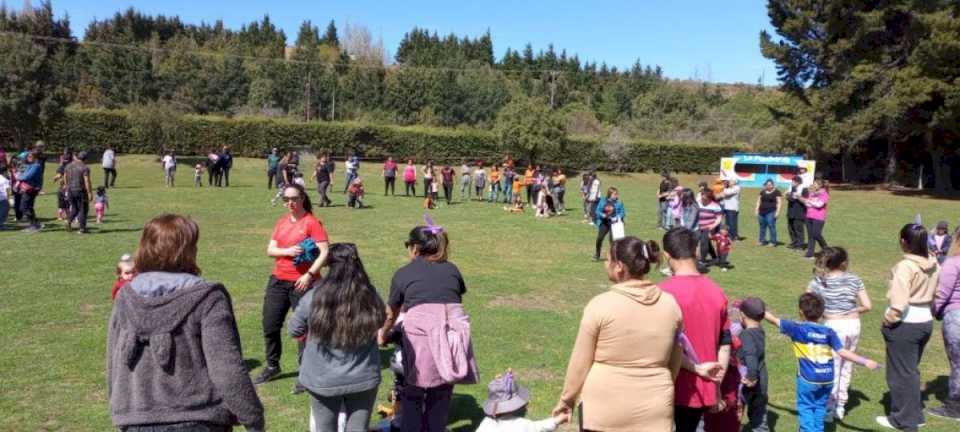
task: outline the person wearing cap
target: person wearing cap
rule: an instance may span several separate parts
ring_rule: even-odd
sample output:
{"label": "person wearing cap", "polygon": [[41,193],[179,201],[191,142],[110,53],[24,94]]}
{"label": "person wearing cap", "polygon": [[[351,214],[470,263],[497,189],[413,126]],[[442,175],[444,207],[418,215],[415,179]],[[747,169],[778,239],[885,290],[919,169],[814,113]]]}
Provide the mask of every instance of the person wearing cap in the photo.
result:
{"label": "person wearing cap", "polygon": [[930,254],[936,257],[939,264],[943,264],[945,260],[952,243],[947,221],[941,221],[937,224],[935,232],[930,233],[928,244],[929,243]]}
{"label": "person wearing cap", "polygon": [[70,213],[66,221],[65,229],[70,232],[72,222],[77,218],[79,225],[79,234],[84,234],[88,232],[86,225],[87,216],[89,212],[89,204],[93,199],[93,194],[90,177],[90,168],[83,162],[87,155],[86,151],[81,151],[76,156],[64,169],[64,181],[66,188],[68,200],[70,204]]}
{"label": "person wearing cap", "polygon": [[278,148],[274,147],[268,156],[267,161],[268,191],[276,184],[279,188],[279,182],[281,177],[278,172],[279,162],[281,158],[278,151]]}
{"label": "person wearing cap", "polygon": [[742,381],[743,385],[742,398],[748,418],[748,424],[743,428],[744,432],[765,432],[769,430],[767,423],[768,377],[765,356],[765,335],[762,324],[766,311],[766,306],[761,299],[754,297],[748,297],[741,302],[738,308],[740,312],[741,321],[743,329],[739,336],[741,346],[736,355],[739,362],[746,370]]}
{"label": "person wearing cap", "polygon": [[483,411],[486,416],[478,428],[476,432],[552,432],[560,425],[570,420],[570,414],[562,414],[540,421],[533,421],[525,418],[526,408],[530,399],[530,394],[528,389],[518,384],[511,369],[506,374],[498,376],[488,384],[488,398],[483,405]]}

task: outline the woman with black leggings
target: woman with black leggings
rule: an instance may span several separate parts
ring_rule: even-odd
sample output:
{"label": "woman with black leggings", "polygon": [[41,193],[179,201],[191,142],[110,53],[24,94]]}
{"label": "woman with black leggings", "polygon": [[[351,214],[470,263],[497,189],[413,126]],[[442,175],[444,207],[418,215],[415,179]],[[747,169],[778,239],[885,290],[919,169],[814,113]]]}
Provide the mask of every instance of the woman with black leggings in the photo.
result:
{"label": "woman with black leggings", "polygon": [[821,250],[828,246],[822,234],[825,225],[830,197],[829,192],[829,187],[824,180],[817,179],[813,182],[809,189],[809,197],[799,199],[807,207],[806,214],[808,237],[808,248],[805,257],[812,259],[814,255],[816,244],[820,245]]}
{"label": "woman with black leggings", "polygon": [[597,204],[595,212],[594,223],[598,228],[598,235],[596,241],[595,248],[594,261],[598,261],[602,258],[600,254],[604,238],[609,235],[611,238],[611,244],[614,240],[612,233],[612,225],[623,220],[625,216],[625,211],[622,203],[619,199],[618,189],[610,187],[607,192],[605,197],[601,198]]}

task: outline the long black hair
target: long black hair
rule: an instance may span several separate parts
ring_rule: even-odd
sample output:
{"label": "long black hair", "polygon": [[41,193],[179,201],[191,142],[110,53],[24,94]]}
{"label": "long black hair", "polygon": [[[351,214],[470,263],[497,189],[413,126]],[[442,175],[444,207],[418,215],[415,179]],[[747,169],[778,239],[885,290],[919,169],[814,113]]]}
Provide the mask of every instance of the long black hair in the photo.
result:
{"label": "long black hair", "polygon": [[314,289],[314,295],[310,317],[309,335],[322,345],[349,351],[359,349],[374,340],[377,331],[386,319],[385,305],[377,291],[370,281],[354,244],[350,243],[335,243],[330,246],[327,261],[328,273]]}

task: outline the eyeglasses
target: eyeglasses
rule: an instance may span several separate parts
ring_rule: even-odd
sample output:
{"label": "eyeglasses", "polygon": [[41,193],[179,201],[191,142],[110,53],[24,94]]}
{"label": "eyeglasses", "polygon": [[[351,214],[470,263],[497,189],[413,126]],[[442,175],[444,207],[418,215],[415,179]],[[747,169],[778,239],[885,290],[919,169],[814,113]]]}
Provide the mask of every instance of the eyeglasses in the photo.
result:
{"label": "eyeglasses", "polygon": [[294,201],[300,201],[302,197],[298,196],[292,197],[287,196],[283,196],[282,199],[284,203],[286,203]]}

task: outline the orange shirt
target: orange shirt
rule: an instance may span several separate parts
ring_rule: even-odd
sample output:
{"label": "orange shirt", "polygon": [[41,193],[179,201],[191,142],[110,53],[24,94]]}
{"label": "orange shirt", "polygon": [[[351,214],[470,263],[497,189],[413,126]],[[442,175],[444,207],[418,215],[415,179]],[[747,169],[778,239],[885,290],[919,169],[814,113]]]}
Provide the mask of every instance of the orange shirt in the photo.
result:
{"label": "orange shirt", "polygon": [[515,176],[512,184],[512,188],[514,192],[518,192],[524,187],[524,183],[523,179],[519,176]]}
{"label": "orange shirt", "polygon": [[524,183],[527,185],[531,185],[534,183],[535,179],[535,171],[531,169],[529,169],[525,171],[524,178]]}
{"label": "orange shirt", "polygon": [[[295,246],[310,236],[316,243],[327,242],[329,238],[324,228],[314,215],[307,213],[304,217],[293,223],[289,214],[285,214],[277,221],[271,239],[277,242],[277,247],[284,248]],[[275,266],[272,273],[277,279],[285,281],[296,281],[310,269],[311,264],[307,263],[295,266],[293,262],[293,257],[277,257],[275,261]]]}
{"label": "orange shirt", "polygon": [[499,170],[492,170],[490,173],[489,178],[491,182],[496,183],[494,182],[499,182],[500,178],[501,175]]}

